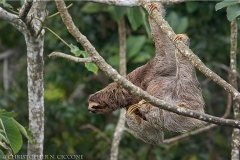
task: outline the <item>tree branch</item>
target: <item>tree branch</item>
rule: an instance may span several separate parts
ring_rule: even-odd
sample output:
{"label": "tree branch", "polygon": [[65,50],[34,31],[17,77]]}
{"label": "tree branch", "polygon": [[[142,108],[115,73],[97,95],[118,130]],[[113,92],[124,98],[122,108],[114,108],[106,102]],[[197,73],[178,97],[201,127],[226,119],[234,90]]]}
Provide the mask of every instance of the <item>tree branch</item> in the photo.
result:
{"label": "tree branch", "polygon": [[118,22],[118,27],[119,43],[119,59],[120,57],[119,66],[119,71],[121,75],[125,77],[127,73],[126,64],[126,31],[125,20],[124,18]]}
{"label": "tree branch", "polygon": [[[32,134],[32,139],[35,143],[28,143],[28,149],[27,153],[28,155],[27,159],[31,159],[32,155],[36,155],[39,156],[35,159],[41,160],[43,153],[44,131],[44,79],[43,75],[44,61],[43,57],[44,43],[44,31],[41,30],[42,26],[42,21],[38,21],[46,18],[46,7],[48,0],[41,1],[39,0],[34,2],[28,14],[29,15],[35,16],[31,23],[36,32],[33,33],[29,28],[26,33],[24,33],[27,49],[27,64],[28,84],[28,88],[29,122],[29,129]],[[34,33],[38,33],[39,31],[39,35],[36,39],[36,35]]]}
{"label": "tree branch", "polygon": [[[227,91],[233,96],[233,99],[235,99],[238,101],[240,101],[240,94],[233,86],[228,83],[215,73],[205,66],[203,62],[199,59],[199,57],[194,54],[191,49],[187,46],[181,41],[174,41],[176,36],[176,35],[168,23],[159,12],[155,9],[152,12],[151,16],[156,22],[162,30],[164,34],[166,34],[178,50],[192,62],[197,69],[203,73],[203,74],[211,79],[222,87]],[[140,0],[142,4],[143,7],[147,10],[149,9],[149,5],[152,4],[145,1],[147,0]]]}
{"label": "tree branch", "polygon": [[26,26],[22,20],[20,19],[19,18],[17,15],[7,12],[7,11],[0,7],[0,19],[1,19],[5,20],[16,28],[21,32],[27,31],[26,28]]}
{"label": "tree branch", "polygon": [[49,57],[56,56],[64,58],[78,63],[79,62],[92,62],[92,58],[91,57],[85,58],[80,58],[69,55],[59,52],[52,52],[49,56],[48,54]]}
{"label": "tree branch", "polygon": [[19,17],[26,25],[26,26],[31,34],[32,35],[36,35],[36,30],[35,32],[34,26],[32,22],[32,21],[34,17],[33,16],[35,15],[32,15],[28,17],[28,13],[29,13],[33,5],[33,0],[26,0],[19,13]]}
{"label": "tree branch", "polygon": [[19,18],[23,20],[23,22],[25,22],[26,24],[27,20],[26,17],[27,19],[27,14],[28,14],[33,4],[33,0],[26,0],[19,13]]}
{"label": "tree branch", "polygon": [[[119,68],[120,74],[125,77],[126,75],[126,31],[125,22],[124,18],[118,22],[118,26],[119,42],[119,58],[120,56]],[[111,154],[110,159],[113,160],[117,160],[118,158],[119,149],[119,145],[121,138],[123,132],[125,127],[125,118],[126,110],[122,109],[121,108],[119,119],[114,133],[113,138],[111,150]]]}
{"label": "tree branch", "polygon": [[[94,2],[110,5],[124,6],[128,7],[141,6],[141,5],[139,0],[85,0],[88,1]],[[187,0],[150,0],[150,2],[161,2],[163,4],[172,4],[184,2]]]}
{"label": "tree branch", "polygon": [[2,60],[6,58],[8,58],[14,54],[17,54],[15,53],[20,52],[20,49],[18,48],[12,48],[14,49],[10,49],[5,51],[0,54],[0,60]]}
{"label": "tree branch", "polygon": [[[237,45],[237,35],[238,27],[236,21],[236,19],[234,19],[231,23],[231,39],[230,58],[230,74],[229,78],[230,80],[230,84],[234,86],[236,89],[238,88],[236,71],[237,71],[236,67],[236,63]],[[232,140],[231,144],[232,148],[231,153],[231,160],[239,160],[239,155],[240,137],[240,130],[235,128],[233,130],[232,136]],[[234,119],[239,120],[240,118],[240,113],[239,102],[235,100],[233,102],[233,107]]]}
{"label": "tree branch", "polygon": [[[172,104],[156,98],[150,95],[146,92],[132,84],[131,82],[124,78],[114,69],[109,65],[106,62],[102,61],[102,57],[95,56],[94,55],[95,59],[94,63],[96,63],[100,69],[101,69],[110,77],[131,93],[137,95],[148,102],[155,106],[168,111],[181,115],[198,119],[203,121],[220,125],[233,127],[240,128],[240,121],[239,121],[228,119],[221,118],[213,116],[206,114],[202,114],[189,109],[183,108],[178,106],[174,104]],[[103,63],[99,65],[98,63]],[[74,56],[71,57],[74,58]]]}
{"label": "tree branch", "polygon": [[[228,65],[223,64],[219,64],[220,68],[223,68],[221,69],[225,70],[229,72],[230,71],[230,67],[226,66]],[[240,79],[240,74],[239,71],[238,73],[236,69],[236,73],[235,73],[238,79],[239,77]]]}
{"label": "tree branch", "polygon": [[62,19],[70,33],[72,34],[79,43],[81,43],[84,48],[89,54],[92,58],[93,62],[111,78],[116,82],[126,89],[131,93],[137,95],[141,98],[144,99],[151,104],[165,110],[181,115],[194,118],[208,122],[221,125],[230,126],[238,128],[240,128],[240,121],[238,121],[227,119],[220,118],[213,116],[205,114],[202,114],[185,108],[179,107],[175,105],[158,99],[150,95],[145,91],[144,91],[138,87],[137,87],[123,77],[114,69],[108,64],[105,61],[98,53],[95,49],[87,39],[78,29],[74,24],[71,17],[66,9],[66,6],[63,0],[56,0],[57,7],[60,13]]}

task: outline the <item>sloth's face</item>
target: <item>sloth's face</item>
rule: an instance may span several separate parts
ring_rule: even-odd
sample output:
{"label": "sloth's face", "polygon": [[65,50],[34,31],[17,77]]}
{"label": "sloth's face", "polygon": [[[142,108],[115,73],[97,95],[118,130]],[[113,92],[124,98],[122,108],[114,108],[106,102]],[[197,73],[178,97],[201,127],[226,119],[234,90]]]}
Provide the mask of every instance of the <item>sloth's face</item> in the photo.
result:
{"label": "sloth's face", "polygon": [[120,96],[121,91],[122,88],[116,83],[112,83],[108,85],[108,86],[101,90],[91,95],[90,96],[88,101],[89,103],[88,109],[91,113],[98,114],[103,114],[111,112],[120,108],[122,108],[121,107],[123,103],[119,103],[119,99],[123,98],[125,97]]}
{"label": "sloth's face", "polygon": [[108,113],[114,111],[114,109],[113,109],[109,106],[104,101],[100,101],[98,94],[99,93],[96,93],[91,95],[90,96],[88,101],[89,103],[88,109],[91,113],[96,114],[103,114]]}

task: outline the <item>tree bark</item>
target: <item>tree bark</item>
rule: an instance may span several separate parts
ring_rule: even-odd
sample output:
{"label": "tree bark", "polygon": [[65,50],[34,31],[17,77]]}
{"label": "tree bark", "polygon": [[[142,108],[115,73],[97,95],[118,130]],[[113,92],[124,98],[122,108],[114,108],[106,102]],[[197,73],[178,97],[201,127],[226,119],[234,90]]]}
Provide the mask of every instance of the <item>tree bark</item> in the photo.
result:
{"label": "tree bark", "polygon": [[28,90],[29,112],[29,130],[31,131],[34,144],[29,143],[28,146],[28,154],[29,156],[34,155],[43,155],[43,151],[44,129],[44,99],[43,78],[43,44],[44,40],[43,36],[41,36],[37,39],[34,38],[29,35],[25,35],[26,43],[28,47],[27,48],[27,61],[28,69],[27,67],[28,79]]}
{"label": "tree bark", "polygon": [[22,32],[27,32],[26,26],[23,21],[21,21],[17,15],[7,12],[7,11],[0,7],[0,19],[6,20],[6,21],[12,25],[21,32],[24,33]]}
{"label": "tree bark", "polygon": [[[41,31],[38,37],[36,37],[38,32],[41,30],[42,24],[46,16],[46,12],[45,12],[47,1],[38,1],[33,3],[31,9],[27,8],[29,12],[27,17],[34,17],[30,26],[28,26],[28,32],[24,34],[25,39],[27,47],[27,63],[28,85],[28,91],[29,113],[29,129],[32,133],[32,137],[34,144],[28,143],[28,159],[37,159],[39,160],[43,158],[43,152],[44,130],[44,87],[43,71],[44,63],[43,59],[44,35],[44,30]],[[22,17],[26,19],[26,15]]]}
{"label": "tree bark", "polygon": [[[230,59],[230,75],[229,80],[230,78],[230,84],[237,89],[238,89],[237,81],[236,68],[236,63],[237,45],[237,33],[238,29],[236,21],[236,19],[234,19],[231,23],[231,40]],[[240,130],[234,127],[232,135],[232,140],[231,144],[232,148],[231,153],[231,159],[234,160],[239,160],[239,154],[240,136]],[[234,100],[233,103],[233,107],[234,119],[236,120],[240,120],[239,103],[238,101]]]}
{"label": "tree bark", "polygon": [[[111,5],[123,6],[132,7],[137,6],[141,6],[141,4],[139,0],[86,0],[88,1],[100,3]],[[173,4],[187,1],[185,0],[154,0],[160,2],[163,4]],[[153,0],[152,2],[154,2]]]}
{"label": "tree bark", "polygon": [[[126,75],[126,33],[125,22],[124,18],[118,22],[118,26],[119,42],[119,58],[120,56],[119,68],[120,74],[125,77]],[[112,145],[111,150],[111,160],[117,160],[118,158],[119,149],[119,145],[125,126],[125,117],[126,111],[125,109],[121,109],[120,112],[119,120],[116,127],[113,137]]]}

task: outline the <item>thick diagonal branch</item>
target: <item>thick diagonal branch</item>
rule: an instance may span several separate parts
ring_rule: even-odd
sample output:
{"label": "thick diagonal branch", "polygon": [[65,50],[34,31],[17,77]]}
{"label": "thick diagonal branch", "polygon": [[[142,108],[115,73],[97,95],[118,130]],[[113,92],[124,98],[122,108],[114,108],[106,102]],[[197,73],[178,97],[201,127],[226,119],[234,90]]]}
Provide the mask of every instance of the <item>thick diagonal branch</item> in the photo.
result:
{"label": "thick diagonal branch", "polygon": [[[105,62],[103,58],[99,56],[95,55],[94,56],[94,63],[96,63],[99,68],[104,71],[107,75],[126,89],[131,93],[139,96],[140,97],[153,105],[165,110],[176,113],[177,114],[198,119],[204,121],[220,125],[229,126],[233,127],[240,128],[240,121],[239,121],[228,119],[221,118],[213,116],[206,114],[202,114],[189,109],[183,108],[173,104],[158,99],[150,95],[145,91],[144,91],[138,87],[137,87],[120,75],[118,72]],[[89,50],[85,48],[88,52],[90,54]],[[84,44],[85,42],[81,43]]]}
{"label": "thick diagonal branch", "polygon": [[[233,96],[233,99],[235,99],[238,101],[240,101],[240,94],[233,86],[228,83],[215,73],[212,71],[207,67],[204,64],[199,58],[199,57],[194,54],[191,49],[182,42],[180,41],[174,41],[176,36],[176,35],[168,23],[159,12],[155,9],[156,10],[153,10],[151,15],[152,17],[156,22],[162,30],[164,34],[166,34],[180,52],[190,60],[198,70],[202,72],[203,74],[211,79],[218,84],[227,91]],[[147,0],[140,0],[142,4],[143,7],[147,10],[149,9],[149,5],[152,4],[145,1]]]}
{"label": "thick diagonal branch", "polygon": [[72,34],[79,43],[81,43],[84,48],[89,54],[92,58],[95,64],[102,70],[111,78],[116,82],[126,89],[131,93],[137,95],[141,98],[145,100],[153,105],[165,110],[181,115],[194,118],[208,122],[221,125],[230,126],[238,128],[240,128],[240,121],[235,121],[235,120],[219,118],[211,115],[203,114],[184,108],[175,105],[158,99],[150,95],[145,91],[137,87],[123,77],[114,69],[108,64],[105,61],[91,44],[88,40],[78,29],[74,24],[71,17],[68,12],[66,8],[66,6],[63,0],[56,0],[57,7],[59,11],[63,21],[67,27],[68,31]]}
{"label": "thick diagonal branch", "polygon": [[[139,0],[86,0],[88,1],[100,3],[105,4],[111,5],[124,6],[131,7],[135,6],[139,6],[141,5]],[[161,2],[163,4],[173,4],[187,1],[185,0],[148,0],[151,2]]]}

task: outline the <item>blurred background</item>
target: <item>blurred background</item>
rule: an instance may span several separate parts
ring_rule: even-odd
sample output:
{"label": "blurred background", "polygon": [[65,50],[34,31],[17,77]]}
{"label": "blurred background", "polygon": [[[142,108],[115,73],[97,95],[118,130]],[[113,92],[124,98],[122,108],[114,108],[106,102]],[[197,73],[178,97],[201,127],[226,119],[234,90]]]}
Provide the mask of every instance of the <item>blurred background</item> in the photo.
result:
{"label": "blurred background", "polygon": [[[49,58],[48,55],[53,51],[59,51],[71,55],[69,48],[50,32],[46,30],[44,53],[45,67],[44,76],[45,98],[45,132],[44,155],[65,155],[70,154],[83,155],[84,159],[92,160],[99,159],[110,159],[111,142],[119,115],[119,111],[104,115],[96,115],[89,113],[87,109],[88,105],[87,101],[89,95],[105,87],[112,81],[101,71],[96,75],[86,69],[83,63],[77,63],[60,58]],[[118,71],[119,61],[118,29],[117,22],[121,17],[125,18],[127,33],[127,69],[128,73],[145,63],[154,56],[154,46],[150,33],[146,10],[142,8],[136,8],[116,7],[83,1],[66,1],[67,4],[74,3],[69,11],[76,25],[95,47],[102,57]],[[226,9],[215,11],[216,2],[188,2],[166,6],[166,18],[169,23],[176,33],[187,33],[191,40],[190,48],[207,66],[227,81],[228,76],[230,45],[230,24],[226,17]],[[172,144],[163,144],[159,146],[152,146],[137,139],[128,132],[124,132],[120,144],[119,159],[136,160],[154,159],[161,160],[194,160],[198,159],[207,160],[230,160],[231,148],[231,138],[232,128],[219,126],[213,129]],[[6,60],[0,59],[0,106],[4,109],[16,112],[16,120],[24,126],[28,126],[28,116],[26,47],[23,35],[17,30],[1,19],[0,24],[0,54],[14,49],[18,50]],[[202,86],[203,94],[206,105],[205,109],[206,113],[217,116],[223,116],[227,103],[227,93],[220,87],[202,74],[197,71],[198,78]],[[82,48],[68,32],[59,15],[45,21],[45,25],[51,29],[67,42]],[[49,2],[48,7],[49,15],[56,13],[57,9],[54,2]],[[27,154],[27,140],[25,139],[24,145],[18,154]],[[21,6],[20,2],[8,2],[16,9]],[[165,139],[173,137],[178,134],[166,134]],[[231,112],[229,118],[233,117]]]}

